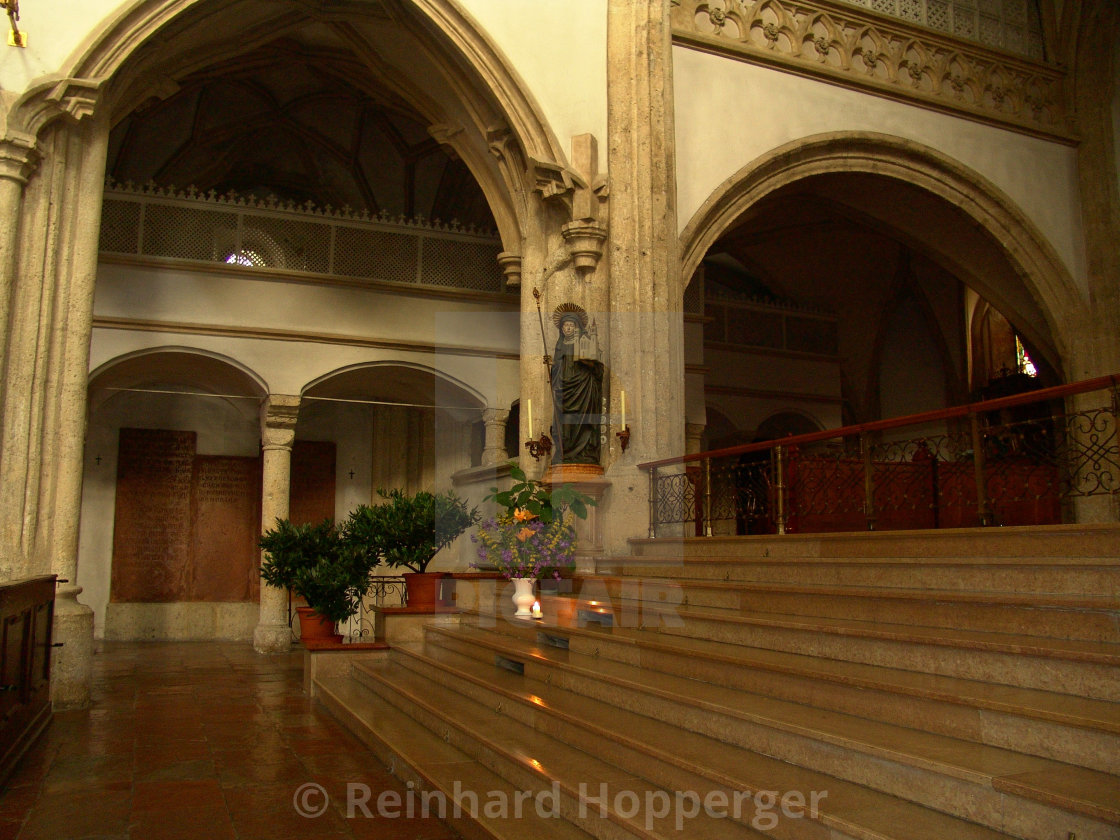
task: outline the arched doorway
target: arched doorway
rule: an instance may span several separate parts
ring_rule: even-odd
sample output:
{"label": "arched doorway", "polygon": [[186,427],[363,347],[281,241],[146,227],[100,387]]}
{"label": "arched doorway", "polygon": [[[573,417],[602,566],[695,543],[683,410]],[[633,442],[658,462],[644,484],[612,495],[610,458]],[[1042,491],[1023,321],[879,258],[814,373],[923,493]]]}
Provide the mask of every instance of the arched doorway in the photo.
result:
{"label": "arched doorway", "polygon": [[1040,235],[995,187],[931,150],[889,137],[860,134],[819,137],[780,149],[744,169],[699,211],[682,234],[685,275],[702,284],[710,322],[705,331],[705,361],[725,378],[737,371],[754,370],[752,382],[709,380],[705,386],[721,391],[745,390],[758,407],[774,399],[821,417],[827,425],[874,420],[964,402],[969,397],[969,318],[977,298],[1000,312],[1029,343],[1047,377],[1058,381],[1069,342],[1065,319],[1078,300],[1069,275]]}

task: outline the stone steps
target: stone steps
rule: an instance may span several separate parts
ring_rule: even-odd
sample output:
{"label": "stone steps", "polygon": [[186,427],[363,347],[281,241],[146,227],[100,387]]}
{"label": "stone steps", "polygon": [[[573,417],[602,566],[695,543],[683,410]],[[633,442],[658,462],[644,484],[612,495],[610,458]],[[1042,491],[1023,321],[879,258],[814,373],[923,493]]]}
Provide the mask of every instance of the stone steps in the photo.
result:
{"label": "stone steps", "polygon": [[[671,793],[669,812],[661,813],[661,788],[624,768],[616,767],[591,752],[582,751],[505,713],[503,705],[431,682],[430,677],[405,668],[397,654],[386,666],[355,666],[354,681],[376,698],[441,737],[443,742],[469,757],[471,763],[486,769],[517,791],[537,793],[555,791],[561,820],[535,820],[522,826],[520,837],[534,837],[538,823],[568,824],[600,840],[654,840],[669,836],[702,840],[760,840],[767,836],[734,819],[698,820],[674,813]],[[608,783],[608,796],[601,806],[598,800],[601,782]],[[377,730],[377,720],[368,725]],[[501,672],[490,675],[501,680]]]}
{"label": "stone steps", "polygon": [[624,627],[639,627],[663,634],[716,641],[818,657],[991,682],[1112,701],[1120,699],[1120,645],[1106,643],[896,624],[889,624],[820,617],[759,613],[743,613],[645,602],[638,605],[611,605],[614,622]]}
{"label": "stone steps", "polygon": [[773,836],[819,837],[824,829],[848,837],[900,840],[904,838],[959,838],[963,840],[995,840],[1009,836],[819,772],[809,771],[717,738],[688,731],[611,701],[593,697],[567,686],[562,670],[552,671],[533,659],[531,645],[520,651],[507,646],[502,653],[524,656],[525,675],[495,672],[493,663],[443,644],[454,639],[454,635],[398,651],[398,662],[448,693],[462,693],[496,709],[502,714],[610,761],[615,766],[632,768],[661,789],[704,792],[712,790],[745,791],[772,790],[780,796],[795,790],[808,804],[816,802],[816,808],[806,807],[804,816],[781,820],[782,824],[769,825],[757,811],[742,815]]}
{"label": "stone steps", "polygon": [[610,603],[623,610],[628,605],[649,603],[659,610],[678,605],[731,611],[745,614],[762,613],[849,619],[859,621],[961,629],[977,631],[1115,643],[1120,642],[1120,596],[1083,594],[1064,595],[982,592],[885,587],[713,581],[674,581],[663,578],[595,575],[580,578],[580,593],[587,599]]}
{"label": "stone steps", "polygon": [[[429,800],[430,813],[445,819],[466,840],[521,840],[527,836],[550,840],[589,840],[590,836],[566,820],[539,817],[533,802],[523,805],[521,817],[487,813],[483,807],[488,801],[514,803],[520,790],[498,775],[488,770],[404,712],[345,675],[317,679],[317,697],[336,717],[365,742],[393,773],[410,785],[418,794],[436,792],[445,804],[442,814],[438,809],[439,799]],[[477,804],[468,796],[469,792],[481,793]],[[424,800],[417,800],[416,813],[420,813]],[[375,804],[378,791],[371,798]],[[512,803],[508,810],[514,812]]]}
{"label": "stone steps", "polygon": [[629,541],[635,554],[644,557],[685,558],[722,557],[744,562],[756,557],[866,561],[877,559],[928,561],[938,559],[982,558],[986,563],[1007,560],[1015,564],[1021,558],[1038,558],[1050,563],[1091,564],[1095,558],[1114,562],[1120,554],[1120,526],[1114,523],[1100,524],[941,529],[934,531],[891,531],[717,537],[638,539]]}
{"label": "stone steps", "polygon": [[[477,767],[515,792],[557,784],[568,829],[606,840],[636,837],[769,837],[793,840],[1099,840],[1120,838],[1120,526],[969,529],[953,531],[634,541],[632,556],[601,559],[594,574],[560,583],[569,593],[541,595],[545,621],[512,620],[509,593],[492,581],[458,582],[459,623],[427,624],[418,640],[395,646],[384,665],[355,665],[350,680],[335,678],[335,689],[369,697],[369,711],[340,714],[354,727],[390,728],[381,740],[391,746],[401,717],[456,754],[458,773]],[[618,807],[593,820],[578,812],[580,783],[630,788],[638,798],[685,789],[725,796],[746,790],[829,791],[814,819],[781,818],[774,826],[707,817],[691,820],[682,836],[667,821],[645,823],[646,812]]]}
{"label": "stone steps", "polygon": [[571,652],[736,690],[748,691],[827,710],[847,713],[988,745],[1004,747],[1063,762],[1076,763],[1107,773],[1120,773],[1120,704],[1070,695],[844,661],[617,627],[608,632],[598,628],[559,627],[515,621],[489,621],[487,616],[464,614],[463,621],[469,626],[483,621],[489,631],[512,636],[525,643],[549,646],[561,643]]}
{"label": "stone steps", "polygon": [[[938,808],[950,815],[1025,837],[1049,838],[1068,828],[1080,837],[1112,837],[1111,820],[1119,820],[1117,777],[1045,759],[754,694],[703,683],[586,655],[543,647],[508,634],[465,627],[457,631],[429,630],[427,646],[445,649],[485,670],[495,657],[524,663],[525,676],[604,703],[609,708],[635,710],[666,727],[658,741],[679,749],[695,736],[718,739],[739,750],[741,757],[763,755],[854,785],[917,803],[936,790]],[[546,697],[545,710],[556,699]],[[445,656],[442,667],[451,667]]]}
{"label": "stone steps", "polygon": [[981,557],[937,560],[925,558],[884,558],[876,560],[847,560],[834,558],[712,557],[657,557],[633,556],[600,561],[595,571],[602,575],[687,583],[728,582],[783,585],[795,581],[800,585],[893,588],[904,590],[932,590],[978,596],[1012,595],[1017,593],[1030,595],[1120,597],[1120,558],[1097,558],[1079,563],[985,558]]}

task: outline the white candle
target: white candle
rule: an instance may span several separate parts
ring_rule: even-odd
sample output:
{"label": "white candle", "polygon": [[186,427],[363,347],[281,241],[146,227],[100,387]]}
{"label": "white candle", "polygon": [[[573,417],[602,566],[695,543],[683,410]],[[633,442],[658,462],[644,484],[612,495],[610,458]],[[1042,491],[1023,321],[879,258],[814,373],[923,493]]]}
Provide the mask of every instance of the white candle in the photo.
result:
{"label": "white candle", "polygon": [[532,403],[531,398],[527,400],[528,433],[530,441],[533,438],[533,431],[532,408]]}
{"label": "white candle", "polygon": [[542,611],[541,606],[539,601],[535,601],[532,606],[531,613],[534,618],[542,618]]}
{"label": "white candle", "polygon": [[621,426],[624,430],[626,427],[626,397],[625,392],[623,389],[621,392]]}

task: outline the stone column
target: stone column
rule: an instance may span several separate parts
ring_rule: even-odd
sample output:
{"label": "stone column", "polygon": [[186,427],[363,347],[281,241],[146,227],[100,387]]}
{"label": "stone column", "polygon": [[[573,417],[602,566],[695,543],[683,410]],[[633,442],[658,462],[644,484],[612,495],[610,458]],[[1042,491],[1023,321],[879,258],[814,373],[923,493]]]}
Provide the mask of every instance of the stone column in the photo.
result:
{"label": "stone column", "polygon": [[39,159],[33,138],[16,137],[0,140],[0,218],[6,221],[0,228],[0,373],[4,368],[4,361],[7,355],[8,329],[11,295],[15,275],[23,200],[24,188]]}
{"label": "stone column", "polygon": [[69,274],[69,290],[61,299],[51,336],[52,363],[47,381],[45,430],[54,430],[54,438],[43,441],[44,459],[55,466],[43,479],[45,488],[36,544],[49,552],[51,568],[60,580],[54,611],[54,642],[61,643],[52,662],[52,698],[55,708],[80,708],[89,705],[94,617],[92,609],[76,600],[83,588],[77,585],[80,516],[84,467],[83,455],[87,421],[89,354],[93,315],[93,301],[98,262],[103,186],[110,125],[107,113],[101,112],[67,131],[68,178],[63,192],[70,200],[66,217],[58,222],[70,247],[69,263],[59,268]]}
{"label": "stone column", "polygon": [[692,423],[685,423],[685,454],[697,454],[702,451],[702,437],[706,428],[706,424]]}
{"label": "stone column", "polygon": [[[286,519],[289,513],[291,456],[300,401],[298,396],[272,394],[262,408],[262,439],[263,461],[261,517],[263,531],[273,527],[277,519]],[[291,632],[288,624],[286,591],[270,586],[262,578],[260,586],[260,614],[259,623],[254,632],[254,648],[261,653],[277,653],[287,651],[291,644]]]}
{"label": "stone column", "polygon": [[509,414],[509,410],[499,409],[486,409],[481,413],[485,428],[484,446],[481,461],[481,466],[495,466],[506,462],[510,456],[506,454],[504,440],[506,424]]}
{"label": "stone column", "polygon": [[617,452],[617,437],[609,436],[615,460],[608,474],[612,482],[606,550],[625,551],[627,537],[646,535],[648,527],[648,476],[636,467],[641,462],[683,454],[685,441],[683,286],[680,274],[675,188],[672,65],[669,0],[608,0],[608,158],[610,185],[609,256],[611,329],[608,367],[611,373],[610,414],[620,414],[620,392],[625,389],[631,438],[626,453]]}
{"label": "stone column", "polygon": [[[0,395],[0,573],[6,579],[54,572],[61,580],[55,606],[53,641],[61,646],[53,651],[51,691],[55,708],[79,708],[88,704],[93,631],[93,611],[78,602],[77,557],[93,293],[96,274],[102,191],[109,127],[91,98],[79,119],[58,114],[44,126],[35,139],[9,135],[0,146],[0,208],[9,215],[0,237],[0,332],[4,382]],[[43,164],[32,172],[32,163],[41,154]]]}

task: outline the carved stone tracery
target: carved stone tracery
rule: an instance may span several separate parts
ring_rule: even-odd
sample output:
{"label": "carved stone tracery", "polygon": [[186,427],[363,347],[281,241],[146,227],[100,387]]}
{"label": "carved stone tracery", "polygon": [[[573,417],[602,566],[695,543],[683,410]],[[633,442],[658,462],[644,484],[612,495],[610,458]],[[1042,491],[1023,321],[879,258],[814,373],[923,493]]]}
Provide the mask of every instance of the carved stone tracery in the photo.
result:
{"label": "carved stone tracery", "polygon": [[746,60],[756,59],[772,64],[917,101],[1057,137],[1071,137],[1062,97],[1063,72],[1050,65],[997,52],[899,21],[887,21],[826,0],[680,0],[672,5],[673,40],[721,52]]}

